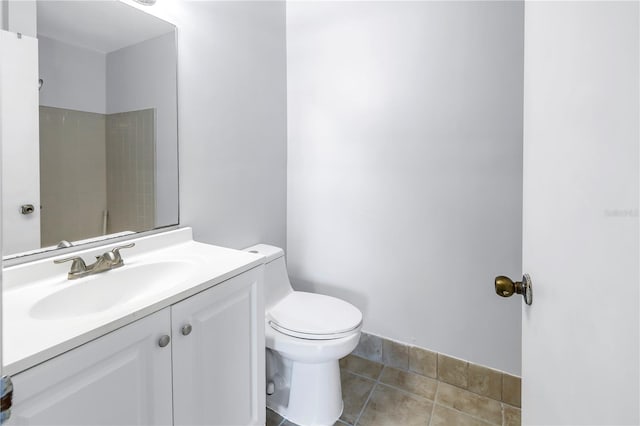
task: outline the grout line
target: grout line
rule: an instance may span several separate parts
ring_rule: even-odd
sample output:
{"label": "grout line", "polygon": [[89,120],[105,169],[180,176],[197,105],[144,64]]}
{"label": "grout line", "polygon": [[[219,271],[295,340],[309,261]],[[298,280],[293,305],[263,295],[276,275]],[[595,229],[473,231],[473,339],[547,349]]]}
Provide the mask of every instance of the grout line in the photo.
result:
{"label": "grout line", "polygon": [[353,426],[357,426],[359,421],[365,410],[374,392],[379,384],[377,381],[372,388],[372,389],[369,394],[354,423]]}
{"label": "grout line", "polygon": [[434,411],[435,411],[436,402],[438,394],[440,382],[441,381],[437,380],[436,389],[436,393],[435,391],[433,403],[428,425],[429,426],[432,424]]}
{"label": "grout line", "polygon": [[463,415],[467,417],[470,417],[483,423],[487,425],[494,426],[502,426],[499,424],[493,423],[490,421],[484,418],[479,417],[475,415],[460,410],[450,406],[440,404],[436,404],[438,405]]}
{"label": "grout line", "polygon": [[381,382],[379,382],[380,385],[400,392],[401,393],[420,399],[435,403],[435,397],[434,395],[434,399],[431,399],[426,397],[422,395],[417,394],[406,389],[401,388],[387,383]]}
{"label": "grout line", "polygon": [[[367,380],[370,381],[376,382],[378,379],[376,378],[372,378],[356,372],[350,370],[344,369],[343,371],[356,376]],[[380,376],[379,374],[378,376]]]}
{"label": "grout line", "polygon": [[367,406],[371,398],[377,387],[380,383],[380,378],[385,367],[383,364],[383,367],[378,375],[378,377],[375,381],[374,385],[371,390],[356,419],[353,425],[353,426],[357,425]]}
{"label": "grout line", "polygon": [[490,401],[497,402],[501,404],[505,404],[510,406],[514,408],[521,409],[521,407],[519,407],[509,404],[505,402],[500,399],[496,399],[486,395],[478,393],[463,387],[459,386],[458,385],[449,383],[443,380],[441,380],[435,379],[439,382],[443,383],[449,386],[454,387],[457,389],[470,393],[477,397],[490,400]]}
{"label": "grout line", "polygon": [[384,364],[380,364],[382,367],[375,380],[377,381],[381,381],[380,380],[386,367],[386,365]]}
{"label": "grout line", "polygon": [[[436,395],[435,393],[433,399],[427,397],[423,395],[418,394],[409,390],[398,386],[393,384],[387,383],[381,380],[382,376],[382,370],[379,376],[378,383],[383,386],[399,391],[408,395],[429,401],[435,403]],[[437,387],[439,384],[439,380],[435,379],[402,370],[400,370],[409,374],[413,374],[417,376],[427,378],[427,379],[436,381],[436,394],[437,392]],[[393,369],[396,367],[388,367]]]}
{"label": "grout line", "polygon": [[500,402],[504,405],[511,408],[519,410],[523,409],[521,408],[523,407],[516,406],[503,401],[497,401]]}

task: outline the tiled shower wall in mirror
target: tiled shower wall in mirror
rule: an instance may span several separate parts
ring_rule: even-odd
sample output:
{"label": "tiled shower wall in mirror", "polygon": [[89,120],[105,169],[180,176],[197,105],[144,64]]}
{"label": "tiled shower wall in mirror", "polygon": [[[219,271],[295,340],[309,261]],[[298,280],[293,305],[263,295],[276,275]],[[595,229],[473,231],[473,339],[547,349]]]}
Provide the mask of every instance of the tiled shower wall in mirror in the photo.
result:
{"label": "tiled shower wall in mirror", "polygon": [[155,111],[150,109],[113,114],[102,114],[40,106],[40,167],[41,189],[41,241],[43,246],[54,245],[63,240],[79,240],[109,233],[152,229],[154,225],[155,195],[155,138],[154,129]]}
{"label": "tiled shower wall in mirror", "polygon": [[144,231],[154,228],[155,218],[155,178],[154,109],[148,109],[121,113],[109,114],[106,121],[106,155],[108,224],[107,233],[116,233],[124,230],[133,231]]}
{"label": "tiled shower wall in mirror", "polygon": [[54,245],[63,239],[71,241],[83,239],[90,236],[101,235],[102,231],[103,212],[107,209],[106,202],[106,179],[105,130],[106,116],[103,114],[40,106],[40,179],[41,201],[41,244],[45,246]]}

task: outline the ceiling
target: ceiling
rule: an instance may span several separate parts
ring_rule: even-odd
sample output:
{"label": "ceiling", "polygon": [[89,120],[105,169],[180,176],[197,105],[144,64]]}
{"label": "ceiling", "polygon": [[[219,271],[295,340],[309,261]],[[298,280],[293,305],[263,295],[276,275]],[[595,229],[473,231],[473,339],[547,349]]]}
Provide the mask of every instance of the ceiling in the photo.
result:
{"label": "ceiling", "polygon": [[68,1],[37,0],[37,17],[38,35],[54,39],[69,44],[107,53],[174,31],[175,27],[171,24],[134,7],[117,0],[76,0]]}

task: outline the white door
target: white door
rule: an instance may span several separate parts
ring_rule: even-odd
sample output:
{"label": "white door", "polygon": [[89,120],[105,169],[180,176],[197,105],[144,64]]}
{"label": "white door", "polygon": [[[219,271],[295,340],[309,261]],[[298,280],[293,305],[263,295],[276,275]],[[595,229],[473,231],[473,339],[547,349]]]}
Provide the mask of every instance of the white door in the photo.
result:
{"label": "white door", "polygon": [[523,307],[522,323],[523,331],[523,425],[606,425],[639,424],[639,281],[639,95],[639,2],[526,2],[525,11],[523,270],[530,274],[533,282],[533,305]]}
{"label": "white door", "polygon": [[265,376],[264,311],[262,291],[262,267],[253,269],[172,306],[174,409],[174,425],[230,426],[235,425],[265,425]]}
{"label": "white door", "polygon": [[12,377],[14,388],[12,414],[6,425],[13,425],[118,426],[129,426],[168,425],[172,424],[171,346],[160,347],[158,342],[161,337],[170,333],[170,310],[167,308]]}
{"label": "white door", "polygon": [[[36,38],[0,30],[0,100],[2,104],[0,108],[0,140],[2,144],[2,254],[11,254],[40,248],[40,194],[38,92],[38,43]],[[24,205],[33,205],[34,209],[31,213],[23,214],[20,207]]]}

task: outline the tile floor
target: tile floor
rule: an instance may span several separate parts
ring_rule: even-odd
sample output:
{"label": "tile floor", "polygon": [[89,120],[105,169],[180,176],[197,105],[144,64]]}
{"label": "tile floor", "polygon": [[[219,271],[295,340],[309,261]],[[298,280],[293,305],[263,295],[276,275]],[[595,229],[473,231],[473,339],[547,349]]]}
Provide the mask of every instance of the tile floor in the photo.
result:
{"label": "tile floor", "polygon": [[[340,361],[341,368],[344,408],[342,416],[335,426],[411,426],[415,425],[432,426],[482,426],[486,425],[509,426],[520,425],[520,409],[516,407],[477,394],[425,376],[387,366],[352,355]],[[272,411],[267,409],[267,426],[296,426]]]}

